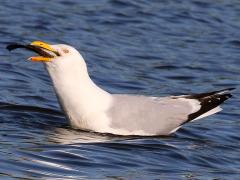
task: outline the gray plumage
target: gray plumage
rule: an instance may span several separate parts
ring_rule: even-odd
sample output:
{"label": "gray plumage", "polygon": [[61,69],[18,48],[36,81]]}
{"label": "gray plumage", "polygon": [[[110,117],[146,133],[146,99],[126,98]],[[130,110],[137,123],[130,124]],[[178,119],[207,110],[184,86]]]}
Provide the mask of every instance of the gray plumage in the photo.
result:
{"label": "gray plumage", "polygon": [[115,129],[124,129],[131,132],[140,130],[147,134],[157,134],[161,135],[168,134],[174,129],[179,126],[187,120],[188,116],[191,112],[192,108],[188,102],[183,100],[171,98],[172,97],[162,97],[164,98],[156,97],[135,96],[123,95],[113,95],[114,99],[113,106],[109,109],[108,114],[112,119],[111,123],[111,127]]}

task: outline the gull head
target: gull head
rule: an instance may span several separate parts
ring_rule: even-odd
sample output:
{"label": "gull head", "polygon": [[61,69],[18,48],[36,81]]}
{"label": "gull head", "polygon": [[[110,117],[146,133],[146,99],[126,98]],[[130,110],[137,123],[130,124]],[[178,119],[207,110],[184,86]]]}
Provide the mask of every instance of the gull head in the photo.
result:
{"label": "gull head", "polygon": [[87,70],[87,67],[85,62],[82,56],[81,55],[75,48],[68,45],[62,44],[52,45],[42,41],[35,41],[31,43],[26,45],[15,43],[11,44],[6,47],[9,51],[19,48],[24,48],[31,51],[32,51],[39,55],[30,57],[29,60],[33,61],[34,62],[43,62],[45,63],[48,70],[48,71],[52,71],[52,69],[58,69],[63,70],[66,72],[73,74],[73,75],[80,71],[86,74]]}
{"label": "gull head", "polygon": [[45,62],[49,64],[50,63],[55,63],[53,64],[59,63],[65,61],[70,61],[76,59],[82,58],[80,54],[76,49],[71,46],[63,44],[51,45],[47,43],[40,41],[35,41],[28,45],[26,46],[31,48],[29,49],[32,50],[38,54],[40,55],[38,56],[34,56],[29,58],[29,60],[36,62]]}
{"label": "gull head", "polygon": [[60,62],[65,60],[66,59],[79,59],[79,56],[81,60],[82,58],[79,52],[74,48],[68,45],[62,44],[55,45],[51,45],[45,42],[41,41],[35,41],[31,43],[26,45],[15,43],[11,44],[6,47],[9,51],[11,51],[18,48],[24,48],[34,52],[38,54],[40,56],[34,56],[29,58],[29,60],[37,62]]}

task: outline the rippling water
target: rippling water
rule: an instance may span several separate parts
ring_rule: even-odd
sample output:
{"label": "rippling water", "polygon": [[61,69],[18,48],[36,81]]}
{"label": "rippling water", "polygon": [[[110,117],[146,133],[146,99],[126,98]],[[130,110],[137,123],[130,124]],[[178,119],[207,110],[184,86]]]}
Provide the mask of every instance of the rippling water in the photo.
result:
{"label": "rippling water", "polygon": [[[39,1],[14,0],[10,1],[1,1],[0,12],[0,131],[0,179],[117,179],[240,179],[240,123],[239,119],[240,45],[240,4],[238,0],[231,0],[201,1],[195,0],[183,1],[177,0],[161,1],[153,0],[149,1],[105,0],[80,1],[68,0],[51,1],[43,0]],[[95,82],[110,92],[117,93],[126,93],[143,94],[156,96],[207,91],[231,87],[237,87],[233,98],[225,103],[224,109],[221,113],[197,122],[186,125],[174,135],[167,137],[140,138],[136,137],[122,137],[103,135],[74,130],[69,126],[58,105],[49,77],[40,63],[31,63],[26,60],[30,53],[22,50],[10,54],[4,47],[10,42],[30,42],[34,40],[42,40],[54,43],[65,43],[75,46],[83,55],[87,61],[90,73]]]}

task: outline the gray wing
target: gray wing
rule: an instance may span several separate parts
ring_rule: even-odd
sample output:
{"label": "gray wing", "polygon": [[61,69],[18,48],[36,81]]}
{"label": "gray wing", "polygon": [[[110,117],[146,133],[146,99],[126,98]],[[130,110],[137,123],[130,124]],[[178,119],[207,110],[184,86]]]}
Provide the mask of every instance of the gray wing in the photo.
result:
{"label": "gray wing", "polygon": [[130,136],[131,134],[140,135],[166,135],[170,134],[174,132],[184,124],[188,122],[202,118],[216,113],[223,109],[218,106],[233,95],[228,92],[234,89],[232,88],[207,93],[188,95],[181,96],[161,97],[132,96],[130,95],[113,95],[113,103],[111,107],[108,112],[108,116],[110,117],[111,121],[111,128],[118,130],[124,130],[128,132]]}
{"label": "gray wing", "polygon": [[114,95],[114,101],[112,106],[108,113],[108,114],[111,119],[111,128],[116,129],[125,130],[133,133],[134,134],[140,134],[138,133],[149,135],[166,135],[171,133],[175,129],[188,120],[188,115],[192,113],[193,108],[190,102],[180,99],[175,99],[170,97],[162,98],[149,97],[141,96],[119,95]]}

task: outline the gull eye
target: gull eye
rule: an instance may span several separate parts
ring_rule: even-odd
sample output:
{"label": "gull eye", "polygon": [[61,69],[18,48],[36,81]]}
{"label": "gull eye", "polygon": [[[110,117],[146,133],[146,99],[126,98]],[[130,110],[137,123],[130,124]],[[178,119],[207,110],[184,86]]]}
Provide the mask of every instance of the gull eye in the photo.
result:
{"label": "gull eye", "polygon": [[65,54],[69,53],[69,50],[67,49],[63,49],[63,51]]}

